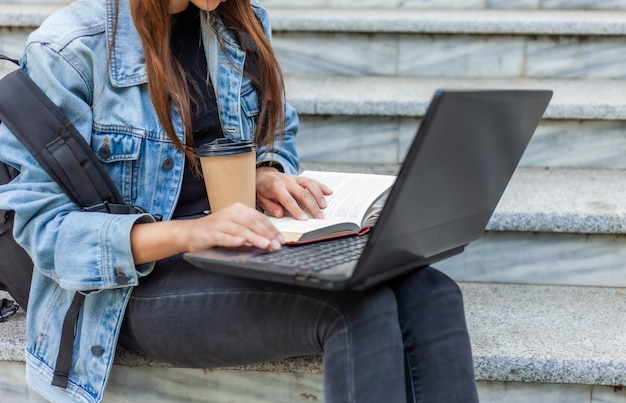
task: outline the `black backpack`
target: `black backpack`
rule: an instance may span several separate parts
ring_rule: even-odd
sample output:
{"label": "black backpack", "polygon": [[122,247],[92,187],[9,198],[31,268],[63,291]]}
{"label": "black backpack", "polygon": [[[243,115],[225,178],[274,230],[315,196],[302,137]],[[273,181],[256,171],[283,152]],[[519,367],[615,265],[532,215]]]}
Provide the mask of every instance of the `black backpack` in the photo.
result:
{"label": "black backpack", "polygon": [[[13,219],[13,212],[10,211],[0,210],[0,249],[1,253],[0,264],[0,290],[9,291],[8,283],[12,285],[10,292],[11,296],[16,299],[21,306],[25,308],[28,298],[30,280],[32,276],[32,264],[31,260],[24,250],[15,242],[12,235]],[[20,173],[16,170],[0,161],[0,186],[9,182]],[[17,311],[17,307],[5,298],[0,301],[0,321],[4,319]],[[17,61],[0,55],[0,59],[8,60],[17,64]]]}
{"label": "black backpack", "polygon": [[[124,214],[143,213],[142,209],[124,203],[117,189],[97,158],[93,150],[62,112],[22,70],[18,69],[8,74],[0,80],[0,119],[22,143],[46,171],[60,186],[73,202],[84,211]],[[26,310],[33,269],[33,263],[26,253],[15,241],[12,234],[13,212],[0,210],[0,284]],[[75,323],[84,298],[83,294],[76,292],[71,306],[66,314],[53,382],[55,386],[66,387],[72,355]],[[0,161],[0,186],[13,180],[20,172]],[[3,301],[0,305],[0,320],[14,312],[18,308]],[[18,64],[16,60],[0,55],[0,59],[8,60]]]}
{"label": "black backpack", "polygon": [[[9,291],[9,294],[25,309],[27,305],[29,291],[29,287],[32,275],[33,265],[30,258],[26,253],[15,241],[12,234],[13,220],[13,211],[0,210],[0,290]],[[18,174],[17,170],[1,162],[0,163],[0,185],[6,184]],[[17,307],[4,298],[0,302],[0,321],[4,319],[17,311]]]}

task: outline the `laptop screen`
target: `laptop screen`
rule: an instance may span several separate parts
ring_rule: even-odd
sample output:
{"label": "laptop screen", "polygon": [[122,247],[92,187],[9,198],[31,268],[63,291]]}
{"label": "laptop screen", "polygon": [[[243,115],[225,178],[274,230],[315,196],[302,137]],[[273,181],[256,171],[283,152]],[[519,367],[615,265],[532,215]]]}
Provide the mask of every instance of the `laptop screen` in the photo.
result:
{"label": "laptop screen", "polygon": [[369,242],[376,245],[367,245],[366,269],[354,274],[359,277],[367,276],[370,268],[382,263],[386,266],[400,266],[462,247],[480,237],[518,164],[552,96],[552,92],[545,90],[496,90],[492,91],[437,91],[419,128],[376,226],[372,230]]}

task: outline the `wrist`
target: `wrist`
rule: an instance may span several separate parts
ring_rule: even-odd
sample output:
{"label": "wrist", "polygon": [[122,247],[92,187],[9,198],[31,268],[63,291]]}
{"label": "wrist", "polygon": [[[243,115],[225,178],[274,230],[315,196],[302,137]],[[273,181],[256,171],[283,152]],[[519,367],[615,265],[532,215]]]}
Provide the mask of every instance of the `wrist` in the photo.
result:
{"label": "wrist", "polygon": [[175,221],[163,221],[152,223],[138,223],[133,226],[130,233],[132,253],[136,264],[141,264],[151,262],[172,256],[179,253],[186,251],[186,242],[187,233],[182,226],[186,225]]}
{"label": "wrist", "polygon": [[269,168],[273,168],[277,170],[282,173],[284,173],[285,172],[283,167],[280,163],[273,161],[264,161],[257,163],[256,167],[257,169],[266,167]]}

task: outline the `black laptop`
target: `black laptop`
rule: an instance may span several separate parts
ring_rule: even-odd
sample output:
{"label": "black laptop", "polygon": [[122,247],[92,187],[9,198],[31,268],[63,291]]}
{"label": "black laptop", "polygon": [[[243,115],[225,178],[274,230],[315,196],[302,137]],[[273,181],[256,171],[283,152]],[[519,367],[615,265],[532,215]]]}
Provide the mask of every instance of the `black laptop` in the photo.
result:
{"label": "black laptop", "polygon": [[435,94],[421,123],[376,224],[367,235],[346,237],[303,245],[285,246],[273,253],[251,247],[233,248],[216,248],[185,254],[184,259],[199,267],[213,272],[325,289],[363,289],[462,252],[467,244],[480,238],[543,115],[552,95],[550,90],[485,90],[453,91],[439,90]]}

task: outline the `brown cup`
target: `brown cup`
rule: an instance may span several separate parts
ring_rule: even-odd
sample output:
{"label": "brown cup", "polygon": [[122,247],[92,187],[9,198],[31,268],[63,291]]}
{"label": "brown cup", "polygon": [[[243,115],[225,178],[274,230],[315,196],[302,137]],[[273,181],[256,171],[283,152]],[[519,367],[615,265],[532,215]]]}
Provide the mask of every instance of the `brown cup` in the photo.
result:
{"label": "brown cup", "polygon": [[201,165],[211,210],[215,212],[234,203],[239,202],[252,208],[256,208],[256,154],[257,148],[255,144],[249,141],[236,142],[226,138],[220,138],[199,147],[197,152]]}

